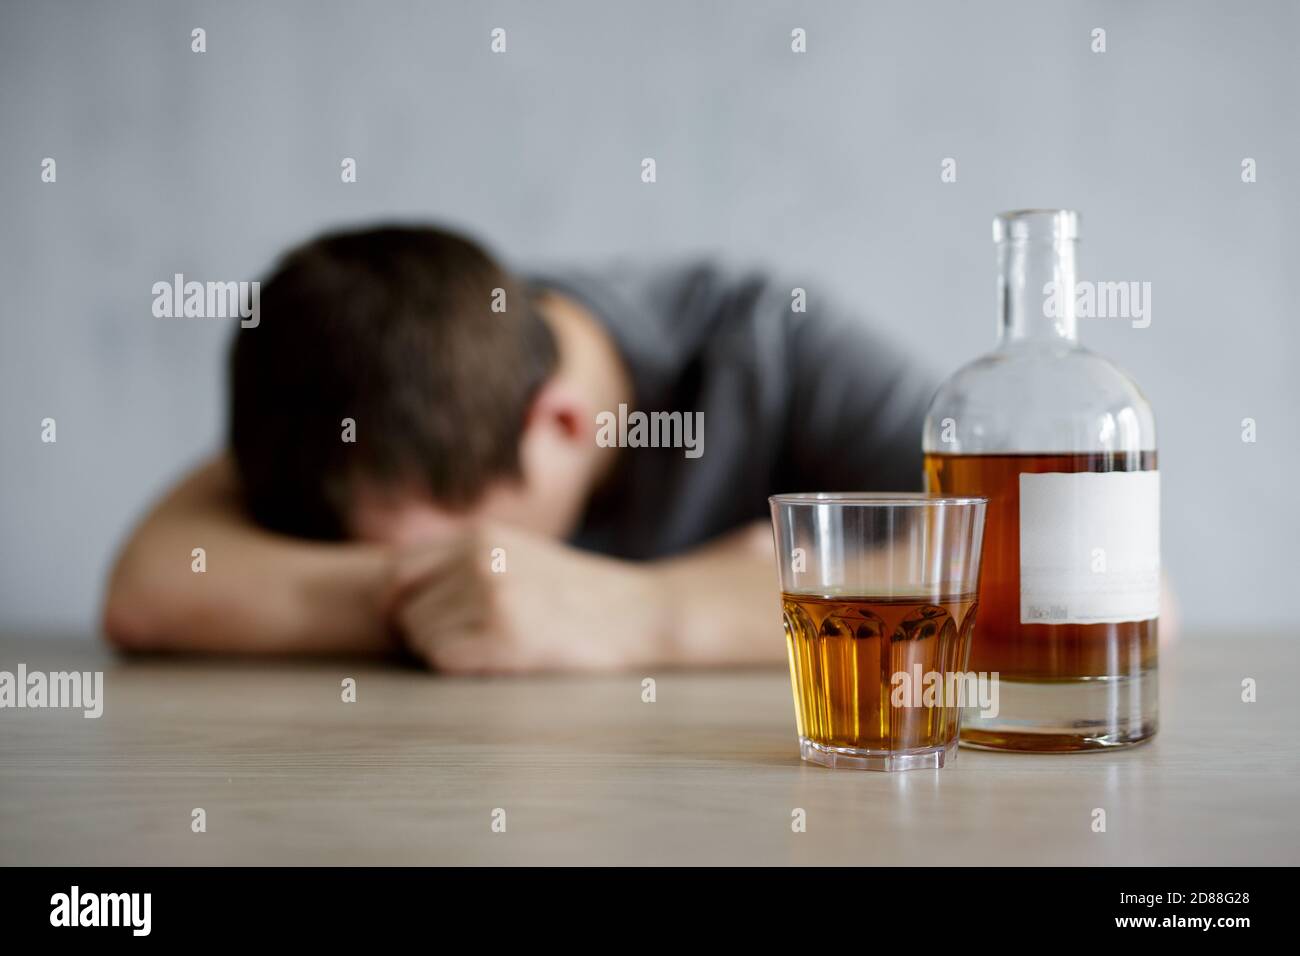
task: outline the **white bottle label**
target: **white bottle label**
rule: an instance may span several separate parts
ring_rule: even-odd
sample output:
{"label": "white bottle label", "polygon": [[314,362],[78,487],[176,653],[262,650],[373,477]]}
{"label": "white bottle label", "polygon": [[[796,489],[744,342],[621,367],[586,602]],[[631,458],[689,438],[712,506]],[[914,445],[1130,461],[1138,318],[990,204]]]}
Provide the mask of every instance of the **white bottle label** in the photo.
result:
{"label": "white bottle label", "polygon": [[1154,470],[1125,472],[1023,473],[1019,475],[1020,580],[1021,624],[1093,624],[1143,621],[1158,618],[1160,586],[1159,519],[1159,472]]}

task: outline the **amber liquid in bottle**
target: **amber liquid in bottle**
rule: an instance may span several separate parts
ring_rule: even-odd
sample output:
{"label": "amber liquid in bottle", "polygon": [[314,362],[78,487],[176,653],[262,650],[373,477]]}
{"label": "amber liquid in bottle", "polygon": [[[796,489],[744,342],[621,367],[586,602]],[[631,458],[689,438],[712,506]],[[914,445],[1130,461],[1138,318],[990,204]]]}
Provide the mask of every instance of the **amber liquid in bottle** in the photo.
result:
{"label": "amber liquid in bottle", "polygon": [[[1044,625],[1021,622],[1020,569],[1019,474],[1024,473],[1059,473],[1155,470],[1157,453],[1150,451],[1137,455],[1081,454],[926,454],[924,463],[928,490],[944,494],[981,495],[988,496],[979,600],[979,616],[973,630],[969,666],[972,671],[998,672],[1002,681],[1043,683],[1084,681],[1121,684],[1127,679],[1138,681],[1155,666],[1157,654],[1157,619],[1116,623]],[[968,745],[1056,752],[1091,748],[1078,734],[1010,735],[967,727],[962,730],[962,741]],[[1105,727],[1089,732],[1092,737],[1105,738]]]}

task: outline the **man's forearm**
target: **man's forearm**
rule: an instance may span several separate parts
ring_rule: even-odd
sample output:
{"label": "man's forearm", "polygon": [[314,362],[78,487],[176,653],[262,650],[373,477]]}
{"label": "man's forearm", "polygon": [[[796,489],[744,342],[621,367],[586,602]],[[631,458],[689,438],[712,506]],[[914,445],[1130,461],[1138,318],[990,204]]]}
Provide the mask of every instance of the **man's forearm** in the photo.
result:
{"label": "man's forearm", "polygon": [[[123,649],[285,654],[378,652],[389,647],[389,637],[378,606],[389,564],[387,551],[377,546],[307,542],[268,533],[248,522],[241,514],[230,464],[221,458],[192,474],[147,516],[124,547],[111,576],[105,601],[104,626],[108,638]],[[203,570],[195,570],[193,549],[203,548]]]}
{"label": "man's forearm", "polygon": [[666,663],[688,666],[771,664],[785,659],[771,530],[765,523],[755,523],[725,536],[686,555],[654,563],[652,572],[659,582],[660,599],[668,604],[669,633],[664,636]]}

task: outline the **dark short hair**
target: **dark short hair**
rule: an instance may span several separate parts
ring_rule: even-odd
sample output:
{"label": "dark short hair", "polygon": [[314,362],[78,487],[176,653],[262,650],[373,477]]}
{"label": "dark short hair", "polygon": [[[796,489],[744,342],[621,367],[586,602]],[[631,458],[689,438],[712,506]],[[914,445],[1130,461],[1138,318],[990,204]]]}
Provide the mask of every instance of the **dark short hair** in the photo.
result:
{"label": "dark short hair", "polygon": [[[259,324],[237,330],[230,358],[229,442],[251,517],[267,528],[301,536],[332,539],[345,535],[347,511],[358,481],[417,481],[439,502],[454,508],[472,505],[491,480],[520,475],[519,444],[530,402],[558,362],[553,334],[533,308],[533,295],[472,241],[439,228],[394,226],[325,235],[289,252],[261,287]],[[355,442],[343,441],[344,418],[355,421]],[[504,293],[505,311],[493,311],[493,303]]]}

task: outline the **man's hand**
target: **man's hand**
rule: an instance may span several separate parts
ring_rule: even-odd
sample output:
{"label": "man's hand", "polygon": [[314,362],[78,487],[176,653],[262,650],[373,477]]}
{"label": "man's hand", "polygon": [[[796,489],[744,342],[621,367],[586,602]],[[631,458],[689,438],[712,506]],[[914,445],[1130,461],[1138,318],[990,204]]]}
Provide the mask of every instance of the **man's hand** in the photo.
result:
{"label": "man's hand", "polygon": [[388,600],[389,615],[412,651],[438,670],[461,673],[519,673],[549,671],[615,670],[668,662],[669,597],[653,564],[638,564],[580,552],[567,545],[499,524],[485,524],[444,539],[414,545],[399,556]]}

